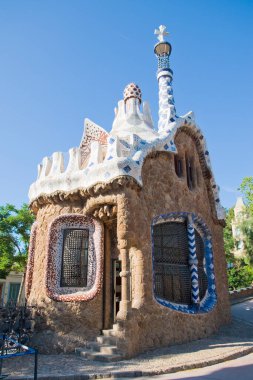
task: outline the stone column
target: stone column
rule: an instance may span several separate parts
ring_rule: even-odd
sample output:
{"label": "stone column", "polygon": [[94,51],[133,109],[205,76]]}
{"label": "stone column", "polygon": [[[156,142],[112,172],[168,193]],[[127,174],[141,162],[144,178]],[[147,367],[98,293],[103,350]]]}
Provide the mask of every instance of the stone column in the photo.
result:
{"label": "stone column", "polygon": [[126,319],[127,313],[129,312],[131,305],[130,286],[131,288],[130,277],[130,263],[128,241],[128,204],[127,206],[128,201],[125,195],[120,195],[118,198],[118,204],[117,208],[118,212],[117,235],[118,241],[118,247],[120,252],[121,268],[120,277],[121,275],[121,298],[119,311],[117,315],[117,319]]}
{"label": "stone column", "polygon": [[110,226],[107,224],[105,224],[105,242],[104,263],[104,291],[103,300],[104,304],[103,317],[103,328],[107,329],[110,328],[111,324],[111,245]]}
{"label": "stone column", "polygon": [[130,268],[129,251],[126,249],[120,249],[121,265],[121,269],[122,269],[120,273],[121,281],[121,294],[120,309],[117,315],[117,319],[125,319],[127,314],[130,309],[131,304],[130,287]]}

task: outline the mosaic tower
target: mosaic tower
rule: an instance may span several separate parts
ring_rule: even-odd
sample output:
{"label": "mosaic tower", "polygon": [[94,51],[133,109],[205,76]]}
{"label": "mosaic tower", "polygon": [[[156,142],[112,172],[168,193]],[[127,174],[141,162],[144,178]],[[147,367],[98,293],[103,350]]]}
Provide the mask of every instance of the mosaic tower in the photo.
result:
{"label": "mosaic tower", "polygon": [[158,59],[158,65],[157,78],[159,85],[159,112],[158,131],[164,131],[168,127],[168,123],[175,121],[176,115],[176,110],[174,102],[172,83],[173,77],[173,72],[170,68],[169,59],[171,52],[172,48],[170,43],[165,40],[165,36],[169,34],[166,30],[166,26],[162,25],[157,30],[156,28],[155,33],[158,37],[159,43],[155,44],[154,51]]}

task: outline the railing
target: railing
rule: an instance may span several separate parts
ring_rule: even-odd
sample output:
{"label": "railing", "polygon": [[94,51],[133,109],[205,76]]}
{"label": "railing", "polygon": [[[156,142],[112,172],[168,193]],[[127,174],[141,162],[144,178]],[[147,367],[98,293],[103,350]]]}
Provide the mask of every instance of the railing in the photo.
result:
{"label": "railing", "polygon": [[12,358],[20,356],[29,355],[34,355],[34,379],[37,379],[37,361],[38,355],[37,350],[28,346],[33,329],[33,324],[32,311],[33,307],[27,307],[25,303],[25,305],[17,305],[13,302],[9,302],[4,306],[0,306],[0,380],[7,376],[2,374],[2,369],[3,359]]}
{"label": "railing", "polygon": [[3,359],[12,358],[27,355],[34,355],[34,380],[37,380],[38,358],[38,353],[36,349],[26,346],[11,338],[4,334],[0,334],[0,379],[3,379],[9,375],[3,375],[2,373],[2,369]]}

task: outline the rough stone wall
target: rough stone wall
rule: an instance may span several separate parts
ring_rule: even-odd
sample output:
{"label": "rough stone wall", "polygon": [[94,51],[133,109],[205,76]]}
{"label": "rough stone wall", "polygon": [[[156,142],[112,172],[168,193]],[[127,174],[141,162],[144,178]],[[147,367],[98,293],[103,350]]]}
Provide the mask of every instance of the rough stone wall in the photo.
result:
{"label": "rough stone wall", "polygon": [[[182,131],[176,138],[176,144],[179,156],[185,159],[186,153],[192,160],[194,169],[195,185],[193,190],[188,189],[185,169],[182,178],[178,178],[175,172],[174,159],[174,154],[157,153],[152,157],[147,158],[144,164],[142,173],[143,179],[143,187],[138,193],[130,188],[125,191],[128,198],[128,217],[127,236],[128,246],[131,263],[131,277],[132,309],[128,314],[125,324],[124,340],[120,343],[122,348],[131,356],[151,348],[176,343],[180,343],[207,336],[216,331],[221,324],[228,323],[230,319],[230,309],[227,286],[226,265],[223,244],[223,228],[218,222],[213,215],[207,188],[194,140]],[[153,217],[162,214],[181,211],[193,212],[201,217],[211,231],[212,236],[215,272],[218,302],[214,309],[206,314],[191,315],[171,310],[158,304],[153,297],[152,284],[152,258],[151,235],[151,221]]]}
{"label": "rough stone wall", "polygon": [[35,312],[36,318],[35,333],[33,339],[33,344],[40,348],[40,352],[52,352],[73,351],[75,347],[83,346],[86,341],[97,335],[102,327],[102,291],[93,300],[86,302],[55,302],[46,296],[45,280],[48,228],[53,219],[62,214],[74,213],[83,214],[83,208],[81,204],[73,204],[70,207],[68,202],[62,202],[59,204],[49,204],[40,208],[37,214],[37,233],[35,245],[34,264],[34,269],[30,294],[28,300],[28,304],[36,306]]}
{"label": "rough stone wall", "polygon": [[230,298],[231,301],[238,300],[242,299],[249,298],[253,297],[253,286],[250,286],[246,288],[243,288],[235,290],[229,292]]}
{"label": "rough stone wall", "polygon": [[[175,174],[174,153],[155,153],[146,159],[142,169],[143,185],[142,189],[132,181],[123,178],[115,180],[109,187],[104,189],[99,185],[90,190],[89,196],[80,194],[76,200],[64,200],[64,196],[54,197],[50,204],[45,200],[37,208],[38,233],[36,239],[34,261],[34,274],[28,304],[36,304],[39,309],[36,325],[37,332],[33,343],[44,347],[44,352],[71,351],[76,347],[83,345],[85,341],[95,338],[103,326],[103,295],[101,291],[93,300],[86,302],[57,302],[48,298],[45,291],[45,274],[48,227],[52,220],[62,214],[74,213],[94,215],[102,220],[108,213],[108,207],[117,211],[117,233],[119,257],[122,261],[122,300],[118,317],[118,346],[130,357],[151,348],[198,339],[208,335],[217,330],[220,325],[228,322],[230,318],[230,310],[227,287],[226,266],[224,250],[222,225],[216,220],[214,213],[214,203],[210,196],[211,192],[208,188],[208,178],[201,165],[194,138],[181,131],[177,135],[175,140],[179,155],[184,161],[186,155],[192,160],[194,171],[194,189],[188,190],[185,168],[181,179]],[[157,303],[153,296],[152,283],[151,219],[157,215],[181,211],[192,212],[201,217],[212,233],[213,249],[218,303],[212,311],[206,314],[189,315],[166,308]]]}

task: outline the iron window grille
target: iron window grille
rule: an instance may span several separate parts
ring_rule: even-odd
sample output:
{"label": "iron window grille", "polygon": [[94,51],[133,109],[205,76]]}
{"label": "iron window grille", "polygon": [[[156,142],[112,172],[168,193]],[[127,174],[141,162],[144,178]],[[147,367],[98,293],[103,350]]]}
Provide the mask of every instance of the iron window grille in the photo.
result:
{"label": "iron window grille", "polygon": [[[195,256],[193,257],[189,250],[189,234],[187,220],[180,222],[170,222],[160,223],[153,226],[153,259],[154,281],[154,288],[155,296],[161,299],[175,303],[189,305],[198,303],[205,296],[208,285],[207,277],[205,271],[204,246],[203,239],[194,227],[195,241]],[[194,280],[196,280],[192,265],[197,265],[198,288],[198,296],[194,298],[192,286]]]}
{"label": "iron window grille", "polygon": [[62,261],[62,265],[60,286],[65,287],[87,287],[88,260],[89,233],[89,229],[65,229],[63,232],[63,240]]}

